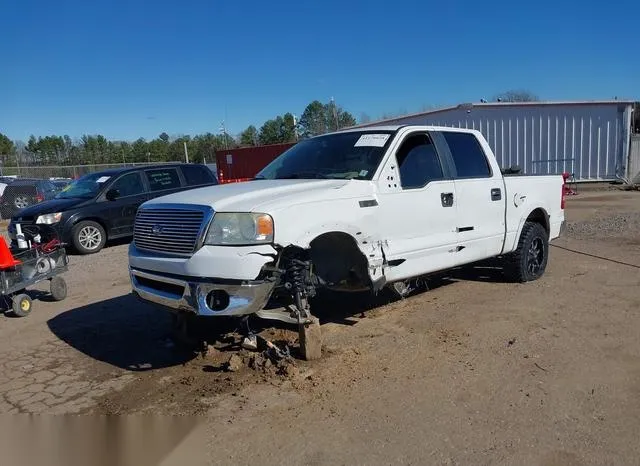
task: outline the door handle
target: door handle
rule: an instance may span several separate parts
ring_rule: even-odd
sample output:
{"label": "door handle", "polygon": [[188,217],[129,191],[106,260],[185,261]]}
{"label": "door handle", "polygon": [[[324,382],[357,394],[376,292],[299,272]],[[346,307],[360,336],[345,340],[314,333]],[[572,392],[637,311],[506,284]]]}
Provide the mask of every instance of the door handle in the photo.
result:
{"label": "door handle", "polygon": [[502,196],[501,195],[501,189],[499,188],[492,188],[491,191],[491,200],[493,201],[497,201],[501,200]]}
{"label": "door handle", "polygon": [[441,202],[443,207],[449,207],[453,206],[454,196],[453,198],[453,193],[441,193]]}

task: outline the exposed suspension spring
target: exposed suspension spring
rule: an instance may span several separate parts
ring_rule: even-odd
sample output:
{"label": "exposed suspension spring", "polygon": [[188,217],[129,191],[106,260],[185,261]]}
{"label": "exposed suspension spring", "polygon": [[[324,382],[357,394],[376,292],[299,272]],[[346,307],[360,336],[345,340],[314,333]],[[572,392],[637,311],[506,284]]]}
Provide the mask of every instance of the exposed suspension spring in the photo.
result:
{"label": "exposed suspension spring", "polygon": [[308,317],[308,311],[309,307],[308,298],[315,296],[315,285],[311,271],[311,266],[310,262],[306,262],[298,259],[292,259],[287,269],[285,287],[293,293],[294,300],[297,308],[300,313],[299,318],[304,318]]}
{"label": "exposed suspension spring", "polygon": [[307,271],[309,267],[307,263],[297,259],[293,259],[291,262],[291,266],[289,270],[290,277],[290,282],[294,291],[299,292],[305,292],[305,284],[307,277]]}

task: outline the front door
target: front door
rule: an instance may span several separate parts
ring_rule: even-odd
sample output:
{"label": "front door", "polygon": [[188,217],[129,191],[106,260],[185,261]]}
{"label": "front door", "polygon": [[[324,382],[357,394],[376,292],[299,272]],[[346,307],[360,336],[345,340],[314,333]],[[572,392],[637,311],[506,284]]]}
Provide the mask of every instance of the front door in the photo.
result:
{"label": "front door", "polygon": [[424,131],[408,133],[400,143],[396,151],[387,162],[387,169],[383,171],[379,183],[379,222],[384,223],[380,228],[385,240],[385,257],[389,266],[385,272],[387,281],[391,282],[405,279],[448,268],[455,264],[456,231],[456,194],[455,184],[442,160],[430,135]]}
{"label": "front door", "polygon": [[505,232],[505,213],[506,203],[502,174],[493,169],[478,139],[473,133],[450,131],[442,131],[441,134],[448,147],[455,170],[454,176],[457,201],[457,226],[459,247],[463,248],[457,256],[459,265],[499,255],[502,250]]}
{"label": "front door", "polygon": [[112,201],[105,200],[104,204],[109,210],[108,218],[109,230],[109,237],[111,238],[128,236],[133,234],[133,227],[138,207],[149,198],[143,183],[140,172],[137,171],[124,174],[114,181],[108,190],[118,190],[118,197]]}

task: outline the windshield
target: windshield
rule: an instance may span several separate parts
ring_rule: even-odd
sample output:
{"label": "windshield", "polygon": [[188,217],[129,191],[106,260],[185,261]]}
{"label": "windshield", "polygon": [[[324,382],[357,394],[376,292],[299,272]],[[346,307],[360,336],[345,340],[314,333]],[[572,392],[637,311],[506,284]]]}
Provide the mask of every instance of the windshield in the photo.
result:
{"label": "windshield", "polygon": [[110,176],[103,173],[92,173],[73,181],[64,187],[61,192],[54,197],[57,199],[82,198],[90,199],[94,197],[101,191],[105,184],[110,178]]}
{"label": "windshield", "polygon": [[256,175],[256,179],[348,179],[371,180],[392,138],[392,131],[369,131],[335,133],[304,140],[298,143],[279,156]]}

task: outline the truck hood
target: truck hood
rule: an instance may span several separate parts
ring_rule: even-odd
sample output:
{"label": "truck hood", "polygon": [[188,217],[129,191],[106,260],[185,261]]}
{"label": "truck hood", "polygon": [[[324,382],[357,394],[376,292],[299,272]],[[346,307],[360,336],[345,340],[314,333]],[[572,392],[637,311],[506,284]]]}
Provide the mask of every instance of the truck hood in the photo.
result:
{"label": "truck hood", "polygon": [[239,183],[232,183],[199,188],[164,196],[145,202],[142,206],[166,203],[175,203],[205,205],[213,207],[215,211],[238,212],[263,212],[267,213],[280,208],[297,204],[365,196],[372,194],[371,182],[350,180],[256,180]]}

